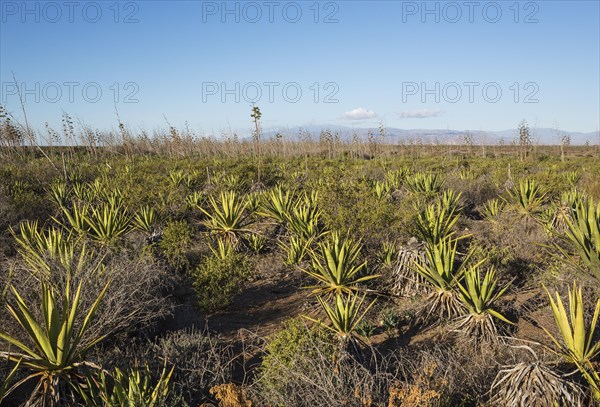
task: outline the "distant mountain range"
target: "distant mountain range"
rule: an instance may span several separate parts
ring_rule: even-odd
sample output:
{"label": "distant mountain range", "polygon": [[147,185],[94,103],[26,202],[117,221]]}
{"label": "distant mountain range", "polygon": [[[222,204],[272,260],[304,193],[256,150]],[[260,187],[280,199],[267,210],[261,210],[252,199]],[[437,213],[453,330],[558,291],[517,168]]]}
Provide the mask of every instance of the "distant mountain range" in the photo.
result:
{"label": "distant mountain range", "polygon": [[[482,144],[493,145],[503,142],[508,145],[519,137],[517,129],[494,131],[466,130],[414,129],[385,128],[385,141],[393,144],[421,140],[421,143],[464,144],[467,132],[471,135],[474,144]],[[312,140],[318,140],[321,132],[328,130],[333,133],[337,133],[342,141],[351,141],[355,135],[362,140],[366,140],[370,132],[378,137],[379,133],[379,128],[355,128],[336,125],[308,125],[277,129],[264,129],[262,134],[264,139],[272,139],[278,133],[288,140],[299,140],[307,134],[311,135]],[[566,134],[570,136],[571,145],[583,145],[587,143],[594,145],[600,143],[600,132],[590,132],[586,133],[565,131],[548,128],[529,128],[534,143],[542,145],[553,145],[560,144],[562,135]]]}

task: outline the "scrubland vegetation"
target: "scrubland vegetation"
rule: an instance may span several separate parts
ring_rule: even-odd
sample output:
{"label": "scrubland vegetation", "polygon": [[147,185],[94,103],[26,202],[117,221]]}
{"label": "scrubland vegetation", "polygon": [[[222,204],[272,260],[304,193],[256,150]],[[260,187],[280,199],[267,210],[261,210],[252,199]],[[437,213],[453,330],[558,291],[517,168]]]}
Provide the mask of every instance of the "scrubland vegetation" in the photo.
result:
{"label": "scrubland vegetation", "polygon": [[28,146],[26,133],[5,120],[2,124],[0,178],[0,395],[1,405],[189,406],[588,406],[600,402],[600,163],[597,147],[550,147],[425,145],[415,141],[393,146],[379,139],[345,142],[330,134],[304,135],[302,141],[292,142],[280,137],[258,143],[197,137],[173,128],[165,134],[133,135],[123,124],[115,134],[78,130],[66,119],[62,135],[48,128],[48,141],[55,140],[55,146]]}

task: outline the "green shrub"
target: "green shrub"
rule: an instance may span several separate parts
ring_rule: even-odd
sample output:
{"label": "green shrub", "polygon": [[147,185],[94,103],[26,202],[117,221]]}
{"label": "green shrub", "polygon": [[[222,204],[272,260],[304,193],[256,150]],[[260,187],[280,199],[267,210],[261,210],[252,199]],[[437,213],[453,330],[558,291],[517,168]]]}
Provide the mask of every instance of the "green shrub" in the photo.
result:
{"label": "green shrub", "polygon": [[265,347],[266,354],[260,366],[258,381],[263,391],[269,393],[269,390],[280,390],[287,386],[284,378],[290,376],[282,373],[291,369],[299,372],[303,370],[303,365],[323,356],[327,358],[332,357],[337,349],[334,335],[319,325],[308,326],[305,319],[298,317],[287,320],[282,324],[283,328],[272,336]]}
{"label": "green shrub", "polygon": [[162,238],[160,241],[159,246],[168,264],[172,267],[179,270],[189,267],[189,262],[186,255],[192,240],[193,235],[193,231],[190,225],[184,221],[170,221],[167,224],[163,232]]}
{"label": "green shrub", "polygon": [[232,302],[233,298],[241,292],[252,274],[253,268],[249,260],[245,258],[242,253],[236,253],[225,259],[213,255],[205,257],[202,263],[193,271],[194,283],[194,288],[196,292],[200,308],[207,312],[216,311],[225,308]]}

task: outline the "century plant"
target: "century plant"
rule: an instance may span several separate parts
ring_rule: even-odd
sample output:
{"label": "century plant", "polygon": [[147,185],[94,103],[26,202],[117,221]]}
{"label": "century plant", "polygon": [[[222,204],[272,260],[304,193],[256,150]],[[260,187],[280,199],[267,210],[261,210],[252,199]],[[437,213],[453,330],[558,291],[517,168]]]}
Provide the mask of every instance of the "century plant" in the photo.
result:
{"label": "century plant", "polygon": [[343,343],[352,338],[353,333],[354,333],[366,314],[374,304],[376,300],[371,301],[363,310],[363,304],[366,298],[366,294],[361,295],[357,293],[347,293],[341,294],[337,293],[334,298],[332,307],[326,300],[318,296],[318,300],[331,324],[329,325],[309,317],[304,317],[310,320],[318,323],[335,333],[339,336]]}
{"label": "century plant", "polygon": [[413,296],[420,291],[421,287],[426,283],[425,279],[418,273],[414,272],[414,263],[417,262],[424,266],[428,263],[426,252],[424,251],[425,244],[422,243],[416,246],[402,246],[398,251],[396,265],[391,273],[392,281],[391,293],[396,296]]}
{"label": "century plant", "polygon": [[564,236],[575,249],[579,259],[569,255],[564,249],[557,245],[556,248],[562,252],[571,263],[583,271],[589,273],[600,281],[600,202],[596,205],[591,197],[578,203],[575,209],[572,213],[572,218],[566,218],[567,230]]}
{"label": "century plant", "polygon": [[56,204],[58,208],[66,207],[70,201],[70,190],[68,187],[66,182],[62,181],[56,181],[50,185],[49,192],[50,197],[52,201]]}
{"label": "century plant", "polygon": [[556,233],[563,235],[568,231],[568,223],[579,205],[583,202],[583,195],[573,187],[572,189],[562,192],[558,202],[551,202],[549,206],[537,216],[538,220],[549,234]]}
{"label": "century plant", "polygon": [[406,178],[405,185],[408,190],[413,193],[419,193],[427,195],[431,195],[439,193],[445,183],[445,179],[441,175],[437,173],[433,173],[417,172]]}
{"label": "century plant", "polygon": [[508,201],[517,207],[520,212],[526,215],[531,216],[540,210],[546,200],[547,192],[543,187],[534,180],[529,178],[519,180],[518,185],[516,185],[511,189],[507,191],[508,195]]}
{"label": "century plant", "polygon": [[265,247],[267,240],[265,236],[259,233],[255,232],[254,232],[247,235],[245,240],[248,245],[253,251],[255,253],[260,253]]}
{"label": "century plant", "polygon": [[231,258],[236,252],[236,248],[230,241],[225,239],[219,236],[216,240],[216,247],[209,246],[214,256],[222,260],[226,260]]}
{"label": "century plant", "polygon": [[87,184],[79,181],[75,181],[72,185],[71,191],[76,199],[80,202],[85,203],[89,203],[93,202],[96,198],[94,194],[94,190],[90,188]]}
{"label": "century plant", "polygon": [[177,187],[181,185],[185,182],[186,176],[186,174],[181,170],[173,170],[169,172],[169,178],[170,182],[173,187]]}
{"label": "century plant", "polygon": [[419,238],[429,244],[434,244],[455,234],[452,229],[456,224],[460,216],[459,212],[458,203],[459,194],[445,195],[434,203],[427,205],[422,211],[418,213],[416,220],[416,225]]}
{"label": "century plant", "polygon": [[126,208],[120,203],[120,199],[116,197],[108,202],[103,202],[89,211],[89,215],[85,216],[85,221],[88,226],[88,232],[92,238],[100,243],[105,245],[113,243],[116,239],[130,230],[131,223],[131,219],[127,212]]}
{"label": "century plant", "polygon": [[498,288],[498,281],[493,266],[487,269],[482,279],[479,267],[469,267],[465,269],[463,281],[458,283],[459,293],[458,291],[459,298],[468,312],[465,316],[460,317],[457,327],[457,330],[469,336],[471,336],[491,342],[497,342],[498,334],[494,318],[509,324],[514,324],[494,308],[495,303],[509,289],[510,285],[509,283],[502,288]]}
{"label": "century plant", "polygon": [[375,194],[377,198],[377,199],[381,200],[389,196],[391,189],[391,188],[390,184],[386,181],[376,181],[374,187]]}
{"label": "century plant", "polygon": [[329,295],[355,292],[359,290],[359,284],[366,281],[379,277],[378,275],[362,274],[366,272],[366,261],[360,263],[359,258],[361,250],[361,243],[352,241],[349,237],[343,238],[336,232],[330,234],[327,240],[318,244],[318,252],[310,251],[312,260],[310,269],[303,269],[303,271],[316,280],[316,285],[310,286],[313,294],[322,294]]}
{"label": "century plant", "polygon": [[261,215],[276,220],[278,223],[283,224],[287,221],[286,217],[291,211],[294,204],[292,199],[292,195],[289,190],[284,191],[280,185],[277,186],[265,194],[261,207],[258,212]]}
{"label": "century plant", "polygon": [[565,179],[569,184],[570,185],[574,187],[578,184],[582,177],[581,173],[580,172],[576,170],[571,170],[573,171],[569,171],[564,174]]}
{"label": "century plant", "polygon": [[600,353],[600,340],[594,341],[598,320],[600,313],[600,298],[596,301],[595,310],[590,325],[586,326],[584,315],[584,303],[581,288],[574,283],[573,288],[568,291],[569,305],[569,313],[566,309],[558,292],[555,292],[556,302],[550,293],[546,290],[556,325],[560,335],[560,341],[545,328],[543,328],[556,347],[553,351],[566,360],[576,365],[583,376],[588,382],[596,400],[600,402],[600,377],[592,362]]}
{"label": "century plant", "polygon": [[67,228],[70,228],[77,233],[81,235],[86,233],[89,229],[89,225],[87,221],[89,215],[90,209],[90,205],[87,203],[74,203],[70,207],[66,206],[61,207],[61,208],[65,222],[62,222],[56,218],[52,217],[56,222]]}
{"label": "century plant", "polygon": [[395,189],[399,189],[401,185],[411,173],[410,169],[406,167],[403,167],[397,170],[391,170],[385,173],[385,177],[386,183],[390,185],[391,188]]}
{"label": "century plant", "polygon": [[132,220],[134,228],[138,229],[151,235],[155,232],[155,228],[159,220],[158,212],[152,207],[147,205],[136,212],[133,217]]}
{"label": "century plant", "polygon": [[199,209],[206,215],[206,219],[202,222],[211,232],[235,245],[237,244],[242,234],[252,232],[246,228],[249,224],[248,216],[246,212],[247,202],[233,191],[221,192],[219,202],[212,195],[208,199],[211,208],[208,210],[201,207]]}
{"label": "century plant", "polygon": [[[455,318],[462,314],[463,307],[457,295],[457,285],[462,278],[466,268],[466,264],[474,252],[470,249],[462,260],[459,266],[455,266],[458,252],[457,249],[458,239],[452,239],[452,237],[447,237],[434,244],[427,245],[425,250],[426,260],[424,264],[418,261],[413,263],[413,270],[426,280],[432,289],[432,293],[428,297],[426,301],[426,305],[423,309],[424,319],[429,319],[430,316],[437,313],[441,317]],[[480,266],[480,262],[472,267]]]}
{"label": "century plant", "polygon": [[482,215],[485,220],[492,222],[494,222],[504,207],[504,201],[500,201],[498,198],[492,198],[484,203],[482,211]]}
{"label": "century plant", "polygon": [[379,258],[380,263],[387,267],[392,265],[397,259],[398,255],[398,250],[394,242],[385,241],[382,245],[382,249]]}
{"label": "century plant", "polygon": [[56,261],[65,267],[69,267],[75,255],[74,253],[75,245],[70,235],[66,235],[61,229],[54,228],[50,228],[45,231],[39,230],[37,221],[25,221],[20,224],[20,235],[10,230],[18,244],[17,250],[27,265],[34,271],[43,275],[49,275],[52,267],[52,262]]}
{"label": "century plant", "polygon": [[573,382],[566,380],[564,376],[554,371],[539,360],[533,350],[525,344],[514,348],[522,348],[531,352],[537,360],[533,362],[521,362],[512,366],[505,366],[498,372],[490,389],[491,397],[490,401],[491,405],[506,406],[565,406],[582,407],[584,398],[581,388]]}
{"label": "century plant", "polygon": [[319,238],[323,233],[320,221],[321,211],[315,206],[310,204],[305,201],[300,201],[287,213],[284,216],[289,229],[291,231],[296,235],[306,240],[312,238]]}
{"label": "century plant", "polygon": [[189,208],[201,208],[206,202],[206,195],[202,192],[198,191],[194,191],[189,195],[187,195],[185,199],[187,204]]}
{"label": "century plant", "polygon": [[247,208],[250,213],[254,213],[258,211],[260,208],[262,201],[262,193],[260,192],[251,192],[246,195],[246,199],[248,204]]}
{"label": "century plant", "polygon": [[86,376],[87,388],[79,391],[87,406],[96,407],[112,406],[119,407],[132,407],[136,406],[147,407],[155,407],[163,405],[171,390],[170,382],[175,366],[168,371],[165,364],[160,376],[154,384],[152,378],[153,374],[147,364],[143,369],[134,368],[123,371],[117,367],[111,375],[102,370],[99,374]]}
{"label": "century plant", "polygon": [[310,238],[306,239],[302,237],[291,235],[287,243],[283,241],[278,241],[278,246],[286,253],[285,263],[289,265],[297,265],[301,263],[305,259],[309,252],[309,249],[314,241],[314,238]]}
{"label": "century plant", "polygon": [[23,369],[27,369],[30,373],[5,391],[6,396],[25,383],[37,378],[37,382],[27,404],[55,405],[62,400],[66,400],[69,392],[74,393],[82,377],[82,369],[98,369],[99,367],[87,361],[85,355],[90,349],[106,337],[100,336],[83,341],[84,337],[90,328],[94,317],[108,288],[109,282],[105,286],[81,320],[80,300],[82,284],[80,282],[73,296],[68,280],[63,293],[58,298],[56,290],[40,279],[41,296],[39,305],[42,317],[41,321],[36,319],[36,312],[29,306],[17,290],[11,286],[11,290],[14,298],[14,304],[7,302],[6,306],[10,314],[18,323],[31,345],[25,343],[3,331],[0,331],[0,339],[17,348],[19,352],[1,350],[0,356],[18,365]]}

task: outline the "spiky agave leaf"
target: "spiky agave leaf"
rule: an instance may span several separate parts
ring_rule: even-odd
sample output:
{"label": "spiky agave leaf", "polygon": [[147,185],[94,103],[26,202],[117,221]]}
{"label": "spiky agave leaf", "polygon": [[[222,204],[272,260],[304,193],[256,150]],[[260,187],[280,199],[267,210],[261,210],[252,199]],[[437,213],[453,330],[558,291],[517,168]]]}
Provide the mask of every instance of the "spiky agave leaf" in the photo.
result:
{"label": "spiky agave leaf", "polygon": [[202,222],[211,232],[229,240],[232,244],[236,244],[242,234],[251,232],[247,227],[250,223],[246,212],[247,202],[233,191],[221,192],[219,202],[212,195],[208,200],[211,206],[210,210],[199,207],[200,210],[206,215],[207,219]]}
{"label": "spiky agave leaf", "polygon": [[551,350],[575,365],[589,384],[596,401],[600,401],[600,375],[593,362],[600,353],[600,341],[593,343],[598,320],[600,313],[600,299],[597,300],[594,313],[589,327],[586,327],[584,316],[584,306],[581,288],[577,288],[574,282],[573,290],[569,289],[569,314],[566,310],[558,292],[555,293],[556,303],[548,291],[547,292],[552,310],[562,341],[560,341],[543,326],[544,330],[556,346],[556,350]]}
{"label": "spiky agave leaf", "polygon": [[319,252],[310,251],[312,259],[312,265],[311,269],[303,269],[304,272],[316,280],[318,284],[307,287],[313,290],[313,294],[330,294],[352,293],[359,289],[358,284],[379,277],[379,275],[362,275],[366,268],[366,261],[359,263],[358,259],[361,249],[361,244],[349,238],[343,238],[336,232],[330,234],[327,241],[319,243]]}
{"label": "spiky agave leaf", "polygon": [[547,290],[552,312],[562,340],[561,342],[545,328],[543,328],[546,333],[555,344],[560,354],[570,361],[583,364],[592,360],[600,354],[600,341],[593,343],[595,333],[600,312],[600,298],[596,301],[595,311],[589,327],[587,329],[584,318],[584,304],[581,289],[574,282],[573,289],[569,289],[569,312],[567,312],[559,294],[555,291],[556,302]]}
{"label": "spiky agave leaf", "polygon": [[371,302],[362,310],[362,306],[366,298],[366,294],[361,295],[357,294],[336,294],[332,307],[321,297],[317,298],[330,322],[330,325],[326,324],[321,321],[305,316],[305,318],[318,323],[340,336],[342,339],[352,335],[366,314],[375,303],[376,299]]}
{"label": "spiky agave leaf", "polygon": [[519,211],[525,215],[530,216],[539,211],[546,200],[547,192],[545,188],[544,188],[534,180],[529,178],[520,179],[517,185],[507,191],[509,198],[509,202],[516,206]]}
{"label": "spiky agave leaf", "polygon": [[259,215],[273,219],[282,224],[286,222],[286,217],[290,212],[293,206],[292,193],[288,190],[284,191],[283,186],[278,185],[264,195],[262,204],[257,212]]}
{"label": "spiky agave leaf", "polygon": [[497,319],[509,324],[514,324],[503,315],[493,308],[495,303],[507,290],[510,286],[510,283],[501,289],[497,289],[498,280],[495,276],[495,270],[492,268],[487,269],[483,279],[481,279],[481,275],[478,267],[468,267],[465,272],[463,281],[458,283],[459,293],[458,291],[459,298],[468,312],[466,315],[458,318],[457,323],[456,330],[468,336],[484,340],[488,342],[498,342],[498,331],[494,320]]}
{"label": "spiky agave leaf", "polygon": [[[427,245],[425,250],[427,263],[414,262],[412,266],[414,271],[423,277],[429,285],[432,291],[428,296],[422,309],[418,317],[428,321],[435,314],[442,318],[448,318],[453,319],[462,314],[463,306],[456,291],[456,286],[463,277],[467,264],[473,253],[473,249],[470,248],[457,267],[455,263],[458,258],[457,244],[459,240],[448,237],[435,244]],[[477,267],[484,261],[482,260],[472,267]]]}
{"label": "spiky agave leaf", "polygon": [[[568,229],[565,236],[574,247],[584,267],[579,269],[588,270],[596,279],[600,280],[600,202],[596,205],[591,197],[583,200],[577,204],[576,209],[572,212],[573,219],[566,219]],[[578,264],[574,260],[573,264]]]}
{"label": "spiky agave leaf", "polygon": [[36,319],[32,310],[14,287],[11,287],[16,305],[6,304],[8,311],[18,323],[32,346],[26,344],[4,332],[0,331],[0,339],[18,348],[21,353],[0,351],[1,356],[33,372],[13,386],[7,393],[9,393],[27,381],[38,378],[39,382],[31,398],[40,397],[44,400],[50,397],[58,400],[60,384],[76,386],[75,376],[78,367],[83,365],[96,367],[83,359],[90,348],[105,338],[101,336],[82,342],[96,312],[110,284],[107,283],[81,321],[77,323],[80,312],[79,307],[82,284],[79,284],[73,297],[71,295],[70,285],[69,281],[62,296],[62,303],[59,307],[57,295],[48,284],[40,280],[41,294],[40,310],[42,315],[41,322]]}

